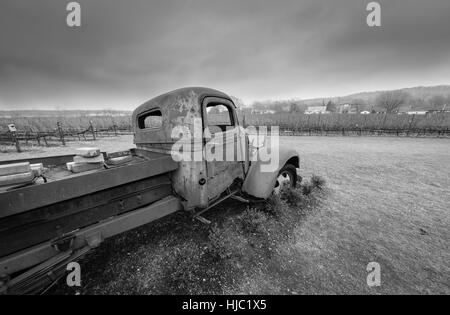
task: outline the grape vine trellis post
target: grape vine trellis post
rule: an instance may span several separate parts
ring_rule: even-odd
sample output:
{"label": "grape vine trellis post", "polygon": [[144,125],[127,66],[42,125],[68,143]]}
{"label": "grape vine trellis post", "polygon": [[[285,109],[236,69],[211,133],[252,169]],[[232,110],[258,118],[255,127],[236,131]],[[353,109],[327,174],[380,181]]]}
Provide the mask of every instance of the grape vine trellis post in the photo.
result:
{"label": "grape vine trellis post", "polygon": [[57,122],[57,127],[59,135],[62,145],[65,145],[64,133],[62,127],[61,122]]}

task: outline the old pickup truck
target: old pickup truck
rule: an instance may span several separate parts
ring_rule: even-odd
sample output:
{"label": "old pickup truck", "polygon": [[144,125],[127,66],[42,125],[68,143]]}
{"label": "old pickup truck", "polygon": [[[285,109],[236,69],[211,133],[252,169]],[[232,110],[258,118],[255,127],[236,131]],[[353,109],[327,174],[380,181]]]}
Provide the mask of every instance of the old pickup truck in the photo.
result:
{"label": "old pickup truck", "polygon": [[[132,115],[135,148],[128,151],[132,158],[124,165],[104,165],[103,169],[74,174],[65,169],[65,163],[73,160],[73,155],[57,156],[25,160],[31,163],[41,163],[46,167],[45,178],[37,178],[29,185],[0,188],[0,292],[10,294],[38,293],[65,274],[67,264],[78,259],[110,237],[137,227],[180,210],[189,211],[193,218],[209,223],[201,214],[228,198],[234,198],[244,202],[265,199],[285,185],[295,186],[300,160],[296,151],[281,147],[271,148],[277,154],[276,165],[269,171],[263,171],[265,161],[253,157],[264,145],[251,145],[251,134],[239,126],[236,108],[231,98],[222,92],[206,88],[183,88],[158,96],[136,108]],[[221,151],[227,159],[204,159],[205,151],[214,154]],[[175,145],[184,149],[174,153]],[[18,161],[1,161],[3,165]],[[191,159],[193,155],[201,159]]]}

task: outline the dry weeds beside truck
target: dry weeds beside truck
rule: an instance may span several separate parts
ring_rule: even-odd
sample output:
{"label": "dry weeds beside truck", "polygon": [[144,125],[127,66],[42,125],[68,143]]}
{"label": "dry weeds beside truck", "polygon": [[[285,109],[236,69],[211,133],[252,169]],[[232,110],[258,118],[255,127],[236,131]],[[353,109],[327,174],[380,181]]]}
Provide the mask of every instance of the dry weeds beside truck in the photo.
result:
{"label": "dry weeds beside truck", "polygon": [[[110,237],[137,227],[180,210],[189,211],[194,218],[207,222],[200,214],[226,199],[233,198],[246,202],[264,199],[283,185],[295,186],[300,160],[297,152],[280,146],[276,168],[271,172],[261,172],[264,162],[250,159],[252,150],[259,150],[251,145],[248,134],[240,128],[235,106],[231,98],[222,92],[206,88],[184,88],[161,95],[145,103],[133,111],[132,120],[136,148],[130,149],[131,158],[125,164],[117,165],[106,164],[104,169],[73,174],[66,169],[66,163],[73,160],[74,155],[56,156],[25,160],[31,163],[42,163],[46,170],[43,178],[37,178],[31,185],[0,187],[0,292],[10,294],[39,292],[64,274],[67,264],[78,259]],[[190,154],[227,150],[230,145],[244,158],[223,161],[187,160],[176,161],[173,157],[173,145],[180,141],[173,130],[184,130],[197,137],[194,121],[200,121],[203,129],[207,128],[219,141],[207,141],[202,138],[199,145],[192,145]],[[106,159],[128,153],[120,153],[104,154]],[[21,161],[2,161],[0,164],[16,163]]]}

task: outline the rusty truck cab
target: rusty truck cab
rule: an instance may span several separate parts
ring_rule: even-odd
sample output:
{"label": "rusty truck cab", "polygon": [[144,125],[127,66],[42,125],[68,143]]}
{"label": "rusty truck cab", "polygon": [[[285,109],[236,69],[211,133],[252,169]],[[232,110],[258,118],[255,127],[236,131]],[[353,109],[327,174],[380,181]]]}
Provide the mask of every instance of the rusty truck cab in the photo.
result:
{"label": "rusty truck cab", "polygon": [[[138,150],[164,153],[174,155],[174,148],[183,147],[183,157],[179,162],[179,168],[171,174],[174,192],[179,196],[185,209],[206,208],[237,180],[244,180],[246,169],[245,160],[237,158],[245,155],[246,136],[240,128],[235,106],[231,98],[222,92],[212,89],[195,87],[179,89],[159,96],[141,105],[133,112],[132,121],[134,132],[134,141]],[[223,151],[223,159],[215,160],[205,159],[205,153],[214,154],[219,150]],[[226,158],[225,147],[233,147],[235,152],[230,153],[236,158],[231,161]],[[233,146],[225,146],[231,142]],[[186,153],[191,157],[186,159]]]}

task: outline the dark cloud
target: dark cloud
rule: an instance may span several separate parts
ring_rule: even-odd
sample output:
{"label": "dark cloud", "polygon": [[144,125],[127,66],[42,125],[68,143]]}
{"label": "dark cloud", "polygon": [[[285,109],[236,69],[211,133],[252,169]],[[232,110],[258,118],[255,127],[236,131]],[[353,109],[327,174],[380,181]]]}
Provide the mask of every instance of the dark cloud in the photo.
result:
{"label": "dark cloud", "polygon": [[418,85],[447,84],[450,71],[450,18],[450,0],[398,0],[382,1],[382,28],[372,29],[365,24],[367,1],[359,0],[164,0],[158,1],[80,0],[82,11],[82,26],[74,30],[66,26],[66,4],[70,1],[52,0],[2,0],[0,4],[0,108],[101,108],[132,109],[140,103],[160,93],[183,86],[198,85],[216,88],[250,101],[261,99],[298,97],[303,98],[339,95],[366,90],[393,88]]}

